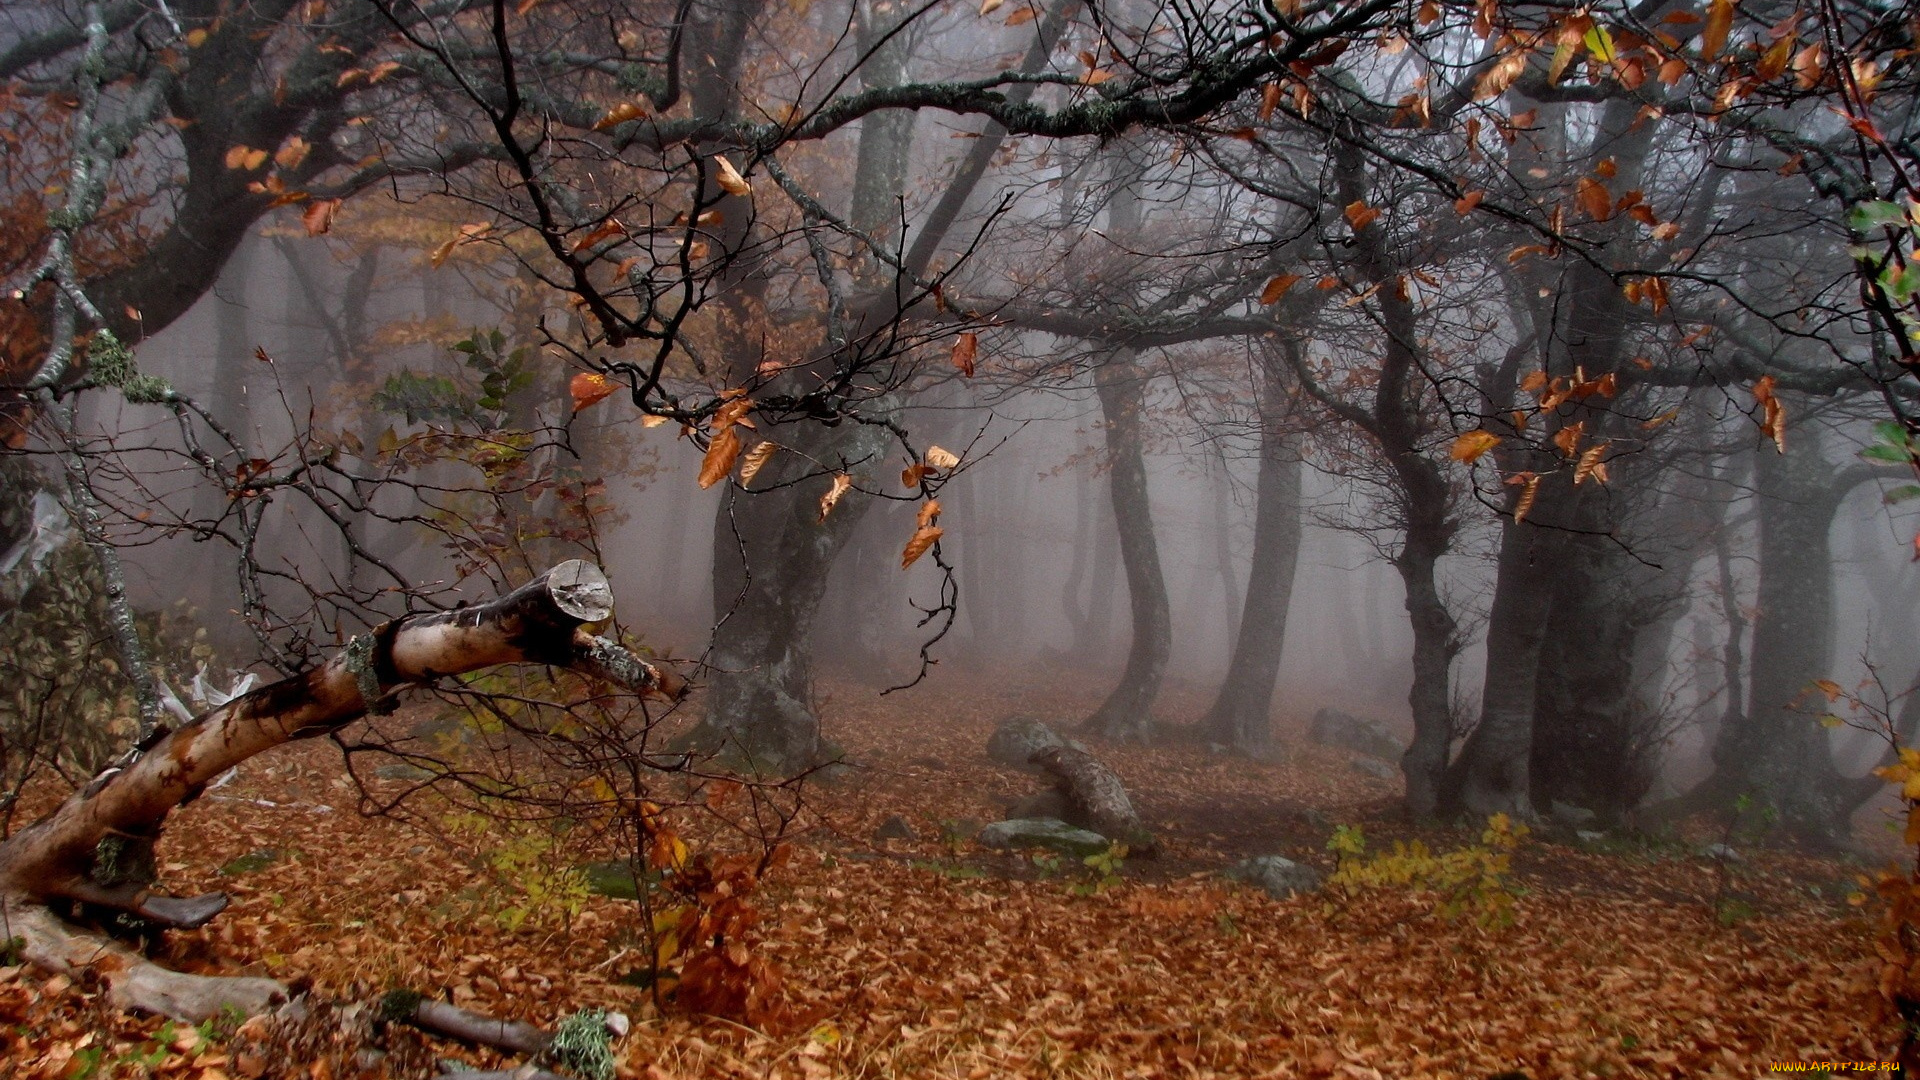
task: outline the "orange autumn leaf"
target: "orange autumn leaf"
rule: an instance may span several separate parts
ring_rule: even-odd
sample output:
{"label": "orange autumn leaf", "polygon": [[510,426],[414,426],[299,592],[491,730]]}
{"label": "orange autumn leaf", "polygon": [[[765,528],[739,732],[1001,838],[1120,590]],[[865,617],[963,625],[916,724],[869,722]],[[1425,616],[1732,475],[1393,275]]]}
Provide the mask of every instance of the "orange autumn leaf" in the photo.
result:
{"label": "orange autumn leaf", "polygon": [[921,525],[910,538],[902,553],[901,566],[903,570],[909,568],[944,535],[943,529],[934,525]]}
{"label": "orange autumn leaf", "polygon": [[974,332],[966,332],[959,335],[952,346],[950,358],[953,367],[966,377],[970,378],[975,375],[975,363],[978,347],[978,335]]}
{"label": "orange autumn leaf", "polygon": [[1355,200],[1344,208],[1344,216],[1354,231],[1358,232],[1379,217],[1380,210],[1369,206],[1364,200]]}
{"label": "orange autumn leaf", "polygon": [[578,412],[614,393],[617,387],[613,381],[601,373],[580,373],[573,376],[568,385],[574,411]]}
{"label": "orange autumn leaf", "polygon": [[635,101],[623,101],[608,109],[593,125],[593,131],[603,131],[634,120],[645,118],[648,114],[647,109]]}
{"label": "orange autumn leaf", "polygon": [[313,237],[327,233],[331,228],[342,202],[340,198],[319,199],[309,202],[302,214],[302,223],[308,236]]}
{"label": "orange autumn leaf", "polygon": [[1605,185],[1589,177],[1580,177],[1576,183],[1576,197],[1583,211],[1590,217],[1597,221],[1606,221],[1613,215],[1613,202],[1611,194]]}
{"label": "orange autumn leaf", "polygon": [[272,156],[277,167],[284,169],[295,169],[304,161],[311,151],[311,145],[297,135],[289,138]]}
{"label": "orange autumn leaf", "polygon": [[1465,194],[1454,202],[1454,207],[1457,213],[1464,215],[1469,213],[1483,202],[1485,195],[1485,191],[1473,191]]}
{"label": "orange autumn leaf", "polygon": [[1455,439],[1449,451],[1449,456],[1454,460],[1470,464],[1498,445],[1500,439],[1494,433],[1481,429],[1463,433]]}
{"label": "orange autumn leaf", "polygon": [[1262,305],[1271,305],[1278,302],[1301,278],[1294,274],[1279,274],[1269,279],[1261,291],[1259,300]]}
{"label": "orange autumn leaf", "polygon": [[1701,59],[1710,61],[1716,58],[1726,43],[1730,32],[1734,13],[1733,0],[1712,0],[1701,36]]}
{"label": "orange autumn leaf", "polygon": [[961,459],[956,455],[938,446],[930,446],[925,456],[925,461],[928,468],[935,470],[950,470],[958,465]]}

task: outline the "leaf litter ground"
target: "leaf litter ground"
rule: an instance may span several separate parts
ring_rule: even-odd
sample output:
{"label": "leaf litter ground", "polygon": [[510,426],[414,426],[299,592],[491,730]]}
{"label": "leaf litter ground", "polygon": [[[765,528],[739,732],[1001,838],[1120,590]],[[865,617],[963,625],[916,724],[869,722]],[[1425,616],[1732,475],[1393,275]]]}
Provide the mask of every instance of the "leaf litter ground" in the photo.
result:
{"label": "leaf litter ground", "polygon": [[[1217,876],[1240,857],[1276,854],[1331,869],[1324,845],[1333,823],[1363,824],[1374,848],[1413,834],[1392,817],[1398,784],[1353,771],[1348,755],[1307,743],[1300,725],[1282,727],[1285,764],[1247,763],[1175,737],[1149,748],[1096,744],[1163,839],[1159,857],[1126,861],[1121,884],[1090,895],[1082,868],[981,850],[963,838],[1043,781],[989,761],[983,748],[996,722],[1016,713],[1058,721],[1090,713],[1102,687],[1050,671],[1013,681],[945,671],[920,691],[881,698],[863,684],[828,682],[826,732],[858,766],[810,790],[794,857],[761,888],[762,952],[780,965],[801,1024],[777,1033],[656,1008],[649,991],[622,981],[642,945],[634,904],[595,896],[571,922],[534,917],[510,931],[498,913],[517,899],[480,861],[460,858],[420,829],[361,816],[336,754],[326,746],[288,748],[246,765],[236,781],[177,814],[161,853],[167,884],[178,891],[229,890],[235,904],[206,930],[170,935],[161,957],[184,971],[269,974],[345,1004],[403,986],[441,994],[466,1007],[550,1026],[579,1007],[620,1008],[637,1021],[619,1047],[621,1077],[1126,1077],[1481,1078],[1517,1071],[1528,1077],[1754,1077],[1780,1061],[1878,1060],[1894,1036],[1876,1017],[1871,915],[1844,902],[1863,863],[1757,851],[1724,865],[1696,853],[1714,837],[1576,845],[1531,838],[1514,859],[1521,896],[1514,926],[1491,931],[1434,916],[1432,897],[1400,892],[1277,900]],[[322,1038],[263,1058],[219,1024],[197,1030],[117,1013],[87,983],[0,968],[0,1076],[77,1077],[423,1076],[442,1058],[498,1068],[498,1057],[394,1028],[379,1059]],[[1175,688],[1161,708],[1176,723],[1196,716],[1205,701]],[[919,839],[873,840],[877,825],[899,814]],[[1886,852],[1885,829],[1863,815],[1861,840]],[[1465,831],[1426,838],[1438,848],[1473,842]]]}

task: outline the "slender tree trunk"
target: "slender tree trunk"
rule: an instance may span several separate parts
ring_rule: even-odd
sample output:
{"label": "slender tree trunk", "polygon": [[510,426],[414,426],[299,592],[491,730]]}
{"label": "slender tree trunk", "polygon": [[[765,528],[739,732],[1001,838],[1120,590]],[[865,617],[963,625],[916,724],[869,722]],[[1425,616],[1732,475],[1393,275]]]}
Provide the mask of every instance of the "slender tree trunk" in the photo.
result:
{"label": "slender tree trunk", "polygon": [[1408,512],[1406,538],[1393,564],[1402,578],[1413,641],[1412,680],[1408,698],[1415,735],[1402,759],[1408,811],[1417,821],[1432,818],[1440,811],[1443,784],[1454,733],[1451,694],[1451,665],[1459,649],[1457,623],[1439,592],[1438,560],[1449,549],[1456,526],[1450,516],[1447,482],[1436,464],[1414,450],[1401,455],[1398,467]]}
{"label": "slender tree trunk", "polygon": [[1273,742],[1270,719],[1272,697],[1282,661],[1287,621],[1302,536],[1300,508],[1302,469],[1298,443],[1282,431],[1285,387],[1270,374],[1263,398],[1263,431],[1259,463],[1254,545],[1244,610],[1225,680],[1202,725],[1210,738],[1245,754],[1263,756],[1271,752]]}
{"label": "slender tree trunk", "polygon": [[1171,653],[1171,612],[1154,531],[1145,464],[1144,412],[1147,380],[1127,350],[1104,363],[1097,373],[1098,391],[1107,428],[1107,441],[1111,463],[1110,488],[1131,605],[1133,640],[1120,682],[1101,706],[1084,724],[1084,728],[1114,739],[1148,741],[1153,726],[1151,707],[1161,685]]}
{"label": "slender tree trunk", "polygon": [[[1223,459],[1220,474],[1213,485],[1214,533],[1214,568],[1219,576],[1223,609],[1228,620],[1227,640],[1238,642],[1242,613],[1246,599],[1241,593],[1235,571],[1232,547],[1232,478]],[[1263,434],[1263,452],[1266,438]],[[1295,499],[1300,497],[1296,490]]]}

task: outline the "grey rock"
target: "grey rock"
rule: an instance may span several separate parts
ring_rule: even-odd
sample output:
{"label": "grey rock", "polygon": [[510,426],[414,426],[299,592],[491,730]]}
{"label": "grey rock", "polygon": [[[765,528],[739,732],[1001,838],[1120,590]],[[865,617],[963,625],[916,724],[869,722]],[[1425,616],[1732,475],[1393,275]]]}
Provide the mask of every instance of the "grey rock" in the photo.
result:
{"label": "grey rock", "polygon": [[1330,832],[1333,828],[1335,823],[1322,812],[1315,808],[1308,807],[1299,814],[1302,822],[1315,831]]}
{"label": "grey rock", "polygon": [[984,847],[1007,850],[1042,848],[1080,857],[1097,854],[1106,851],[1110,845],[1108,839],[1096,833],[1074,827],[1060,820],[1048,818],[1028,818],[996,822],[981,829],[975,840]]}
{"label": "grey rock", "polygon": [[875,830],[873,837],[875,841],[883,841],[893,839],[912,841],[919,839],[917,833],[903,817],[897,814],[889,817]]}
{"label": "grey rock", "polygon": [[1314,714],[1309,729],[1309,738],[1317,743],[1395,761],[1405,753],[1406,745],[1385,723],[1377,720],[1357,717],[1329,708],[1323,708]]}
{"label": "grey rock", "polygon": [[1309,893],[1319,890],[1321,883],[1321,874],[1313,868],[1280,856],[1261,856],[1247,859],[1224,871],[1223,877],[1261,887],[1272,899],[1283,900],[1296,893]]}
{"label": "grey rock", "polygon": [[1050,788],[1031,794],[1012,803],[1005,814],[1007,820],[1046,818],[1065,820],[1068,816],[1070,802],[1060,790]]}
{"label": "grey rock", "polygon": [[1041,771],[1029,761],[1035,753],[1051,747],[1064,746],[1085,750],[1084,746],[1078,741],[1060,736],[1045,722],[1033,717],[1018,716],[1010,718],[999,725],[988,741],[987,750],[989,757],[996,762],[1032,771]]}
{"label": "grey rock", "polygon": [[435,774],[428,770],[402,762],[391,762],[378,766],[374,771],[374,775],[381,779],[412,781],[433,779]]}
{"label": "grey rock", "polygon": [[1732,863],[1738,863],[1744,861],[1741,855],[1731,847],[1723,843],[1714,843],[1702,848],[1701,853],[1704,857],[1718,861]]}
{"label": "grey rock", "polygon": [[1591,810],[1558,801],[1553,801],[1550,808],[1550,816],[1553,822],[1564,827],[1578,830],[1592,826],[1598,819],[1598,814]]}
{"label": "grey rock", "polygon": [[1604,841],[1606,837],[1605,832],[1589,830],[1579,830],[1575,832],[1576,839],[1584,843],[1595,844]]}
{"label": "grey rock", "polygon": [[1350,770],[1384,780],[1397,780],[1400,776],[1400,771],[1392,765],[1371,757],[1364,757],[1350,760]]}

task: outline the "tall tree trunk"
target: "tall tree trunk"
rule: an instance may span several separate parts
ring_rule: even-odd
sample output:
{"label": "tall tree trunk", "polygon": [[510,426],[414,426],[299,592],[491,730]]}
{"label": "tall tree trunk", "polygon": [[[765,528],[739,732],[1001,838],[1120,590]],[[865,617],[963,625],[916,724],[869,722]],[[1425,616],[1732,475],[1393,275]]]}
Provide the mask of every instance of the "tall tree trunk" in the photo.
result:
{"label": "tall tree trunk", "polygon": [[[1213,485],[1214,535],[1214,569],[1219,576],[1223,609],[1228,620],[1227,640],[1237,642],[1239,638],[1242,612],[1247,599],[1241,593],[1235,570],[1232,547],[1232,476],[1223,459],[1220,474]],[[1266,437],[1263,433],[1263,451]],[[1300,496],[1296,489],[1296,502]]]}
{"label": "tall tree trunk", "polygon": [[[888,432],[883,425],[843,419],[836,427],[806,419],[760,432],[795,452],[776,454],[757,478],[761,493],[744,492],[730,480],[716,517],[713,574],[716,621],[711,658],[714,669],[706,716],[690,737],[693,744],[717,753],[730,764],[764,775],[792,774],[834,756],[822,742],[813,703],[813,631],[830,570],[871,500],[860,491],[883,489]],[[690,87],[697,115],[724,115],[736,105],[733,79],[762,0],[731,0],[690,22],[690,54],[696,61]],[[852,208],[853,220],[873,222],[885,216],[875,200],[891,201],[899,192],[885,187],[890,170],[905,159],[905,148],[867,144],[911,139],[911,127],[882,121],[863,125],[855,188],[864,201]],[[743,384],[762,358],[751,328],[757,321],[747,294],[762,287],[746,279],[754,260],[744,258],[734,271],[725,303],[735,339],[728,347],[735,385]],[[818,466],[851,474],[855,486],[822,522],[819,499],[832,481],[827,475],[792,483]],[[722,239],[728,250],[741,250],[753,215],[749,206],[723,205]],[[904,76],[905,56],[861,72],[869,87]],[[892,414],[898,403],[886,398],[862,406],[869,418]],[[789,372],[780,379],[795,389],[819,372]],[[896,22],[903,12],[884,16]]]}
{"label": "tall tree trunk", "polygon": [[1458,810],[1476,816],[1504,813],[1532,817],[1529,770],[1541,653],[1545,640],[1558,558],[1554,537],[1537,524],[1508,520],[1503,526],[1495,589],[1486,638],[1488,656],[1480,719],[1449,776],[1443,810]]}
{"label": "tall tree trunk", "polygon": [[[706,717],[690,738],[693,745],[717,753],[724,764],[760,775],[789,775],[831,758],[831,748],[822,745],[813,700],[813,634],[815,621],[832,566],[872,501],[861,490],[881,489],[888,433],[881,426],[853,423],[830,427],[804,420],[765,433],[796,453],[777,453],[755,480],[769,489],[755,494],[730,483],[721,501],[714,548],[715,628],[710,659],[713,670]],[[853,476],[855,485],[822,522],[818,504],[833,479],[825,474],[801,481],[818,460]]]}
{"label": "tall tree trunk", "polygon": [[1254,545],[1244,609],[1224,683],[1201,724],[1211,739],[1248,755],[1266,756],[1273,746],[1270,718],[1272,696],[1282,661],[1288,614],[1302,537],[1301,509],[1302,465],[1297,440],[1284,433],[1285,385],[1270,371],[1264,388]]}
{"label": "tall tree trunk", "polygon": [[1154,530],[1146,473],[1144,417],[1147,380],[1128,350],[1123,350],[1103,364],[1095,376],[1107,430],[1112,500],[1131,606],[1133,638],[1122,679],[1106,700],[1084,724],[1084,728],[1113,739],[1147,741],[1152,731],[1151,707],[1161,685],[1171,653],[1171,613]]}
{"label": "tall tree trunk", "polygon": [[1826,731],[1814,721],[1826,704],[1810,684],[1829,675],[1832,658],[1834,611],[1830,533],[1833,517],[1853,481],[1837,481],[1833,467],[1823,458],[1818,427],[1805,423],[1792,428],[1793,449],[1783,456],[1768,448],[1760,450],[1754,476],[1759,503],[1759,613],[1752,628],[1751,693],[1746,717],[1723,726],[1713,751],[1717,770],[1708,787],[1723,796],[1722,805],[1743,794],[1778,816],[1780,825],[1800,840],[1827,846],[1846,838],[1850,806],[1843,781],[1833,763]]}
{"label": "tall tree trunk", "polygon": [[1459,650],[1458,625],[1439,592],[1438,561],[1449,548],[1456,525],[1449,515],[1447,485],[1437,466],[1422,455],[1410,452],[1402,457],[1400,470],[1409,515],[1404,544],[1393,561],[1407,593],[1405,603],[1413,636],[1412,681],[1408,698],[1415,735],[1402,759],[1408,812],[1418,821],[1437,815],[1453,737],[1451,665]]}

